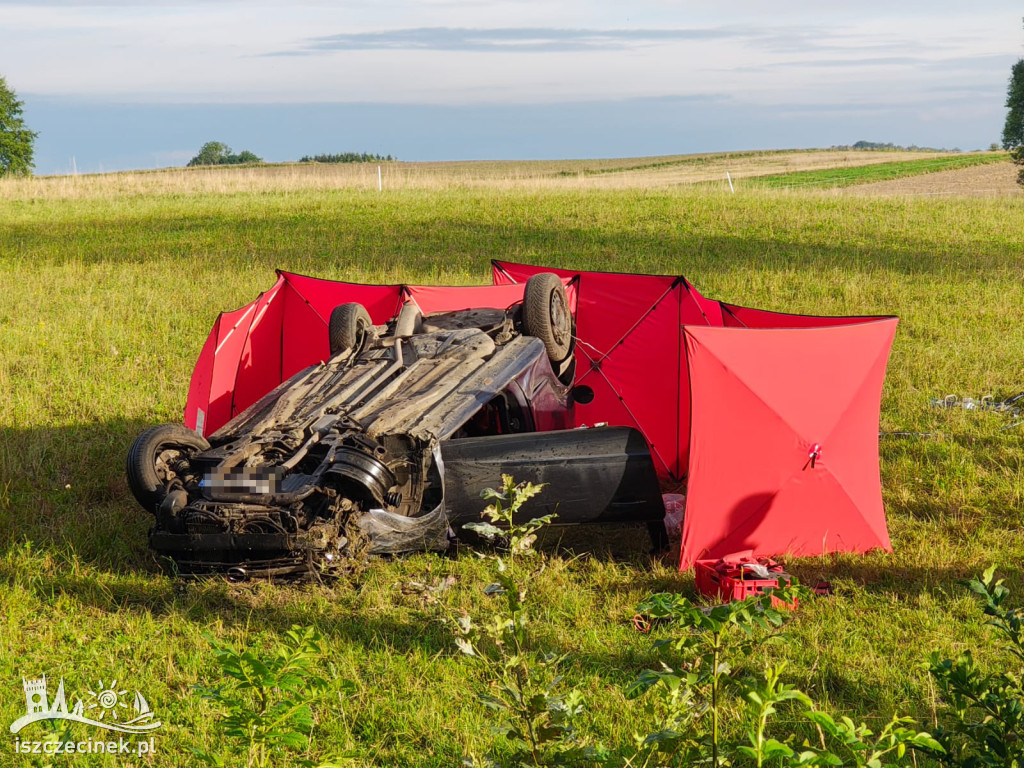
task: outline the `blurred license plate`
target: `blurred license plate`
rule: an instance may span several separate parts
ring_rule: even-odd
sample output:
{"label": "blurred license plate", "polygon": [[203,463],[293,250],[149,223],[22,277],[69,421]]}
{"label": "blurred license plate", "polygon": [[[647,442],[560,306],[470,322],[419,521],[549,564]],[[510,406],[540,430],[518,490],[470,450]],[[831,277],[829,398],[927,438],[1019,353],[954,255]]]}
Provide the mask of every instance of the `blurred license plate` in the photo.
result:
{"label": "blurred license plate", "polygon": [[254,468],[245,467],[228,469],[216,468],[205,475],[201,483],[202,487],[218,493],[230,493],[261,495],[277,493],[280,486],[280,480],[284,471],[280,468]]}

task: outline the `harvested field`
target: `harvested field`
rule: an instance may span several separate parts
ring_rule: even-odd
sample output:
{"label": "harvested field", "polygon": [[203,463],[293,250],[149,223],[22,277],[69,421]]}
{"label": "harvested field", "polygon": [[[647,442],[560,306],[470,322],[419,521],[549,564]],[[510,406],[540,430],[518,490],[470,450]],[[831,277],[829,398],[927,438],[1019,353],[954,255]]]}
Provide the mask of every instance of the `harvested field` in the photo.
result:
{"label": "harvested field", "polygon": [[967,168],[924,174],[898,179],[843,188],[840,193],[845,195],[868,196],[949,196],[994,197],[1018,195],[1024,194],[1024,189],[1016,183],[1017,169],[1010,161],[975,166]]}

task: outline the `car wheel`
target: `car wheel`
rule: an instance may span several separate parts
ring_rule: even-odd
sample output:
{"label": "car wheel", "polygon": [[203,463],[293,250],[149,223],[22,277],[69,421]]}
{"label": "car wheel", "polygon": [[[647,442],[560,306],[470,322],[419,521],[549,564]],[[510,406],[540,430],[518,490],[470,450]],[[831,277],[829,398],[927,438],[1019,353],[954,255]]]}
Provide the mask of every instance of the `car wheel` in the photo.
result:
{"label": "car wheel", "polygon": [[572,318],[564,286],[559,278],[553,273],[539,273],[529,278],[525,287],[522,319],[524,333],[538,338],[543,342],[549,358],[554,363],[559,363],[566,359],[572,347]]}
{"label": "car wheel", "polygon": [[332,356],[346,350],[354,350],[358,352],[368,341],[376,337],[372,321],[365,307],[358,303],[347,303],[335,307],[331,314],[329,324],[329,342],[330,352]]}
{"label": "car wheel", "polygon": [[164,424],[149,428],[136,438],[128,453],[126,467],[128,484],[136,500],[148,511],[155,514],[174,481],[184,482],[188,477],[188,461],[192,456],[209,448],[209,444],[201,435],[179,424]]}

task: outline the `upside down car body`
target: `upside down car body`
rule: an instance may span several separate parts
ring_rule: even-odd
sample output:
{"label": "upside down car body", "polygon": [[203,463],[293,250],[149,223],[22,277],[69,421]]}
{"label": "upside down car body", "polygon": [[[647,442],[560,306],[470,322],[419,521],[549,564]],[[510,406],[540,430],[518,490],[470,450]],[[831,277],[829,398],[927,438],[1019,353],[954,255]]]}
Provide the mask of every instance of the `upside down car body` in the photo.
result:
{"label": "upside down car body", "polygon": [[522,303],[503,309],[474,309],[425,315],[408,302],[387,325],[374,326],[362,305],[351,303],[337,306],[330,316],[330,359],[296,374],[206,438],[180,425],[160,425],[141,433],[128,452],[127,477],[136,500],[156,518],[149,544],[157,553],[170,557],[181,574],[227,573],[230,578],[310,576],[343,567],[347,557],[445,548],[463,524],[480,519],[482,489],[498,485],[502,474],[550,486],[523,509],[524,518],[554,513],[558,524],[605,522],[646,522],[660,543],[664,511],[656,475],[645,439],[637,430],[624,427],[573,428],[574,348],[573,320],[562,282],[552,273],[540,273],[527,282]]}

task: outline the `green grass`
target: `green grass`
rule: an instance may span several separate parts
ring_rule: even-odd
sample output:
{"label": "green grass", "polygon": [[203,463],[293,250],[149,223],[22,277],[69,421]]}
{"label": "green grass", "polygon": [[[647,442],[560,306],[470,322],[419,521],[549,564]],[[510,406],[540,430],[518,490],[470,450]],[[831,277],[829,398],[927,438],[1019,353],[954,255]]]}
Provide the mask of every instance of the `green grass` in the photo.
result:
{"label": "green grass", "polygon": [[[479,612],[481,567],[472,557],[417,556],[375,563],[329,588],[177,582],[163,575],[145,546],[149,521],[129,496],[122,467],[128,444],[146,425],[180,418],[192,365],[218,311],[244,304],[273,283],[275,268],[356,281],[487,282],[490,258],[602,270],[683,273],[707,296],[780,311],[837,314],[895,313],[901,318],[882,403],[882,430],[933,433],[933,437],[882,440],[882,481],[895,553],[804,560],[791,569],[807,582],[824,575],[836,585],[836,596],[802,606],[790,628],[791,642],[761,652],[789,662],[787,679],[837,710],[877,723],[899,710],[932,723],[934,697],[920,665],[929,651],[977,647],[985,660],[994,646],[959,580],[997,562],[1019,593],[1023,585],[1024,427],[1002,431],[1000,416],[929,409],[932,396],[1010,394],[1022,389],[1022,202],[1015,199],[851,199],[800,192],[677,190],[583,191],[301,192],[5,202],[0,211],[0,677],[0,723],[21,715],[20,677],[45,673],[77,692],[111,676],[144,693],[163,721],[152,766],[189,765],[188,745],[212,739],[211,713],[190,687],[216,673],[203,633],[245,644],[268,647],[293,623],[316,625],[324,635],[333,674],[356,681],[358,694],[320,707],[315,746],[322,753],[353,747],[367,765],[450,766],[468,751],[488,748],[487,714],[473,697],[473,670],[459,658],[449,637],[401,587],[407,581],[455,575],[449,600]],[[567,682],[588,692],[587,732],[614,749],[628,743],[644,717],[621,691],[638,670],[655,662],[649,641],[628,623],[637,602],[653,590],[693,591],[692,577],[646,555],[642,534],[599,536],[589,555],[573,558],[555,554],[536,585],[545,636],[554,649],[569,652]],[[115,766],[114,759],[93,758],[90,764]]]}
{"label": "green grass", "polygon": [[897,179],[917,175],[964,168],[1004,161],[1008,158],[1005,153],[987,153],[960,155],[883,163],[845,168],[835,168],[758,176],[744,180],[744,184],[767,188],[835,188]]}

